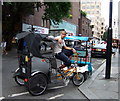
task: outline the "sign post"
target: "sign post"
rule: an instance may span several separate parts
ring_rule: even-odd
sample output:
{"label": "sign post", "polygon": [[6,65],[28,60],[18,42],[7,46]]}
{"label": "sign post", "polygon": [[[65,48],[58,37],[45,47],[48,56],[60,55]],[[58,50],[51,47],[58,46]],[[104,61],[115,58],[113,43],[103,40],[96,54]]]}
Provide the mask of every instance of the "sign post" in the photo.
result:
{"label": "sign post", "polygon": [[107,39],[107,54],[106,57],[107,55],[106,62],[106,70],[105,77],[106,79],[110,79],[111,65],[111,61],[112,47],[112,0],[110,0],[110,2],[109,11],[110,9],[109,13],[110,11],[109,16],[109,25]]}

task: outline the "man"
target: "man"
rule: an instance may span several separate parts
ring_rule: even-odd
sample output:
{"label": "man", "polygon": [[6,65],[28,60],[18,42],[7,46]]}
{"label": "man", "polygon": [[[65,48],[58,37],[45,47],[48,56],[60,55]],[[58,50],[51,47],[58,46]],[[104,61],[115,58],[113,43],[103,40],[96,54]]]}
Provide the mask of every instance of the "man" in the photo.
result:
{"label": "man", "polygon": [[71,64],[70,57],[72,54],[76,52],[77,51],[73,48],[68,47],[65,45],[64,36],[65,38],[67,33],[65,31],[61,31],[60,36],[55,37],[55,41],[56,39],[57,41],[54,47],[54,53],[56,58],[59,59],[64,62],[64,64],[60,66],[60,70],[61,69],[67,66],[69,67]]}
{"label": "man", "polygon": [[7,55],[8,54],[6,50],[6,41],[3,39],[1,43],[2,51],[3,54]]}

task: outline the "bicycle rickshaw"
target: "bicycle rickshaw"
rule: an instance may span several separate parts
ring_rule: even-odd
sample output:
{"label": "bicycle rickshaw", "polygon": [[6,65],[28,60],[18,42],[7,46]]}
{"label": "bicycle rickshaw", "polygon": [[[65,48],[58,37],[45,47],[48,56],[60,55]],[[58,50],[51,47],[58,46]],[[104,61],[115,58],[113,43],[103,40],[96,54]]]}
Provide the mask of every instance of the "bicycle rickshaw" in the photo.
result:
{"label": "bicycle rickshaw", "polygon": [[[47,37],[46,36],[44,37],[40,34],[29,32],[22,32],[17,35],[18,41],[17,40],[18,45],[18,49],[17,50],[18,56],[19,68],[16,69],[14,76],[16,83],[22,86],[25,86],[31,95],[40,95],[44,93],[46,91],[48,84],[50,84],[54,74],[55,79],[59,80],[64,79],[72,79],[74,85],[78,86],[82,84],[88,76],[88,74],[91,74],[92,72],[92,67],[90,62],[87,62],[87,50],[84,51],[82,50],[77,51],[77,53],[73,55],[73,59],[71,60],[72,64],[69,68],[67,66],[63,71],[59,71],[59,69],[57,66],[57,62],[55,56],[49,53],[50,52],[52,52],[52,47],[51,47],[54,43],[54,41]],[[33,70],[36,66],[39,67],[40,67],[40,60],[38,59],[43,59],[41,60],[49,63],[49,66],[45,68],[43,64],[43,68],[39,68],[39,70]],[[89,39],[86,37],[76,37],[72,36],[74,37],[66,37],[65,40],[82,40],[86,41]],[[44,42],[47,42],[47,48],[45,46],[45,49],[42,48]],[[49,52],[44,52],[47,50],[46,49],[49,49]]]}

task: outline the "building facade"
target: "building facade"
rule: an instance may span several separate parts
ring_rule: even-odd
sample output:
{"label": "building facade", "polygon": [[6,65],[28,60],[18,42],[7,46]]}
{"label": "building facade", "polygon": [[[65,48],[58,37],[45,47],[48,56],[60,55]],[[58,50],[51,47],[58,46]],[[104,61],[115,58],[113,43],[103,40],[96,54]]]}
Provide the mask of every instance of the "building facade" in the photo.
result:
{"label": "building facade", "polygon": [[100,36],[102,40],[105,30],[106,31],[105,23],[105,19],[103,18],[101,18],[101,34],[100,35],[102,36]]}
{"label": "building facade", "polygon": [[50,28],[51,29],[56,29],[54,28],[59,29],[64,29],[68,34],[69,35],[78,35],[78,31],[79,27],[78,25],[80,24],[78,24],[80,16],[80,2],[71,2],[72,6],[71,13],[72,17],[70,18],[64,18],[62,23],[60,23],[60,24],[55,26],[53,23]]}
{"label": "building facade", "polygon": [[118,30],[119,22],[118,18],[114,18],[113,23],[113,28],[112,26],[113,30],[113,32],[112,36],[113,34],[112,38],[115,39],[119,39],[118,35],[119,37]]}
{"label": "building facade", "polygon": [[81,14],[81,18],[79,20],[79,36],[83,36],[92,37],[92,27],[90,26],[91,20],[90,20]]}
{"label": "building facade", "polygon": [[23,20],[24,23],[32,25],[44,27],[49,28],[50,26],[50,24],[48,20],[44,20],[42,17],[44,13],[45,7],[46,6],[41,6],[43,7],[39,8],[38,12],[35,7],[34,11],[34,15],[31,15],[27,17]]}
{"label": "building facade", "polygon": [[87,13],[87,17],[91,20],[91,25],[93,26],[92,31],[93,37],[100,38],[101,38],[101,2],[94,0],[82,0],[81,5],[81,10],[85,11]]}
{"label": "building facade", "polygon": [[[78,35],[78,20],[80,17],[80,2],[71,2],[72,7],[71,9],[71,13],[72,17],[70,18],[65,18],[63,19],[63,23],[59,23],[61,24],[56,26],[53,24],[51,26],[49,20],[46,20],[42,19],[42,15],[43,17],[45,7],[43,5],[40,9],[39,7],[39,12],[38,10],[37,12],[35,8],[35,13],[34,15],[31,15],[24,19],[23,22],[28,24],[42,27],[49,28],[51,30],[53,29],[51,28],[58,29],[64,28],[68,33],[72,35],[73,32],[73,35]],[[66,25],[68,26],[65,26]]]}

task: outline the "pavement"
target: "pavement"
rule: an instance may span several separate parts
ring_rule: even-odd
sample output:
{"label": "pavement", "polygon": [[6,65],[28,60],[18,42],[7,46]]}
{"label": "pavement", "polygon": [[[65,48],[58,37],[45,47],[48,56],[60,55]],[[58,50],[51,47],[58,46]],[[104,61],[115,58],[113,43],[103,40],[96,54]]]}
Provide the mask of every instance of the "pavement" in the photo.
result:
{"label": "pavement", "polygon": [[99,69],[94,72],[96,73],[92,73],[94,74],[80,86],[78,88],[90,101],[94,99],[107,99],[104,101],[112,99],[112,101],[118,101],[119,97],[118,94],[119,96],[118,86],[120,87],[118,84],[118,83],[120,76],[119,70],[120,70],[118,67],[119,67],[118,64],[120,62],[119,57],[120,59],[120,54],[117,52],[115,56],[112,56],[111,61],[111,66],[110,79],[105,79],[106,72],[105,74],[106,68],[106,61],[101,65]]}

